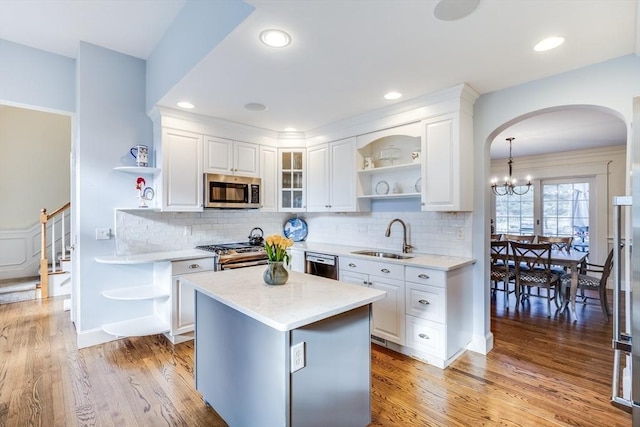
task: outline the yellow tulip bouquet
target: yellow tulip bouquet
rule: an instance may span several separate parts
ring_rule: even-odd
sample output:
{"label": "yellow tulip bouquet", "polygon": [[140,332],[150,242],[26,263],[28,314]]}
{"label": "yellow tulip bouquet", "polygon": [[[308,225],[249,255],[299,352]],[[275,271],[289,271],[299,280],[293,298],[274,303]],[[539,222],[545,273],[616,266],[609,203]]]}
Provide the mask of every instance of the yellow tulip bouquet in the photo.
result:
{"label": "yellow tulip bouquet", "polygon": [[293,245],[293,240],[289,239],[277,234],[273,234],[266,237],[265,242],[265,247],[269,261],[283,261],[287,264],[289,264],[290,256],[287,249]]}

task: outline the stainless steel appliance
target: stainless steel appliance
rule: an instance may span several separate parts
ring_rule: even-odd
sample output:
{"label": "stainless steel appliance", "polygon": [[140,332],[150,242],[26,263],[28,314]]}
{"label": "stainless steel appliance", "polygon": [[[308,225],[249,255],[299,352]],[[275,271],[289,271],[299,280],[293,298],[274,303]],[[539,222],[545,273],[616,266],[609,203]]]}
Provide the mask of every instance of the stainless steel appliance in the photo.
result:
{"label": "stainless steel appliance", "polygon": [[[632,155],[632,196],[614,198],[614,242],[614,279],[613,345],[614,351],[614,361],[612,395],[612,404],[632,412],[632,426],[640,426],[640,258],[634,253],[633,242],[640,242],[640,125],[640,101],[640,97],[635,97],[633,106],[634,116],[632,131],[632,144],[630,148]],[[623,238],[621,232],[623,219],[627,227],[624,242],[624,250],[620,249]],[[625,277],[626,289],[622,289],[622,277]],[[623,310],[621,296],[625,296]],[[622,212],[626,213],[624,220]]]}
{"label": "stainless steel appliance", "polygon": [[305,273],[336,280],[338,279],[338,259],[336,256],[310,252],[305,252]]}
{"label": "stainless steel appliance", "polygon": [[232,208],[237,209],[260,208],[260,203],[261,179],[254,177],[245,177],[232,175],[212,174],[204,174],[204,208]]}
{"label": "stainless steel appliance", "polygon": [[244,242],[240,243],[215,244],[196,246],[196,249],[217,253],[217,258],[216,271],[254,266],[259,265],[264,265],[268,263],[268,257],[266,252],[264,246],[253,245],[249,242]]}

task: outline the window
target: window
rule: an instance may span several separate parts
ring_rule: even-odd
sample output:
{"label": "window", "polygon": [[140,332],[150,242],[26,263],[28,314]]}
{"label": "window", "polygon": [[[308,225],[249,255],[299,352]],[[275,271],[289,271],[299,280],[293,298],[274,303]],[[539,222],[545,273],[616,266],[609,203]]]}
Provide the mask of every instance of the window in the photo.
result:
{"label": "window", "polygon": [[[530,235],[534,234],[534,197],[535,191],[533,187],[523,195],[517,195],[495,196],[495,233],[508,234]],[[516,191],[520,192],[525,190],[526,186],[517,186]]]}
{"label": "window", "polygon": [[542,182],[542,234],[546,236],[574,236],[574,241],[573,245],[576,250],[589,251],[589,182],[568,182]]}

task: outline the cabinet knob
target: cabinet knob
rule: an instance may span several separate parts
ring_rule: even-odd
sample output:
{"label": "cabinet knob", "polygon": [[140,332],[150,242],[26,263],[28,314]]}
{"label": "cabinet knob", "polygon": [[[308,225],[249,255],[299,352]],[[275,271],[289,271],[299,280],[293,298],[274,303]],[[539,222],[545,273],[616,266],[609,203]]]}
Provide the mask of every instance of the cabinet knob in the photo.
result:
{"label": "cabinet knob", "polygon": [[388,268],[384,268],[380,270],[382,272],[386,274],[390,273],[390,270],[386,269]]}
{"label": "cabinet knob", "polygon": [[420,304],[426,305],[429,305],[430,303],[429,301],[422,299],[418,301]]}
{"label": "cabinet knob", "polygon": [[427,274],[421,273],[423,274],[419,274],[418,277],[421,279],[429,279],[429,276]]}
{"label": "cabinet knob", "polygon": [[431,338],[427,335],[423,333],[420,333],[418,336],[423,339],[429,339]]}
{"label": "cabinet knob", "polygon": [[187,268],[191,269],[195,269],[200,268],[200,265],[198,264],[192,264]]}
{"label": "cabinet knob", "polygon": [[349,263],[349,267],[353,267],[352,268],[356,267],[356,264],[352,263]]}
{"label": "cabinet knob", "polygon": [[368,286],[369,284],[369,282],[365,280],[364,282],[363,280],[363,285],[364,285]]}
{"label": "cabinet knob", "polygon": [[373,285],[373,283],[369,281],[368,284],[369,286]]}

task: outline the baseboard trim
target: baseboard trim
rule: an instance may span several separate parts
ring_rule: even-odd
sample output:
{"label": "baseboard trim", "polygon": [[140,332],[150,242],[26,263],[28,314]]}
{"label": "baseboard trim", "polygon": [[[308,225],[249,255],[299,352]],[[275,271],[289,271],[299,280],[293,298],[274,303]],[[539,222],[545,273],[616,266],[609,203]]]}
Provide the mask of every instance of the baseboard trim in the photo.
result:
{"label": "baseboard trim", "polygon": [[479,335],[473,335],[472,340],[467,347],[467,351],[468,350],[481,354],[485,355],[489,353],[493,349],[494,341],[494,337],[492,333],[488,332],[485,336]]}
{"label": "baseboard trim", "polygon": [[98,328],[86,331],[77,333],[77,345],[78,349],[89,347],[105,343],[116,340],[122,338],[106,333],[101,328]]}

